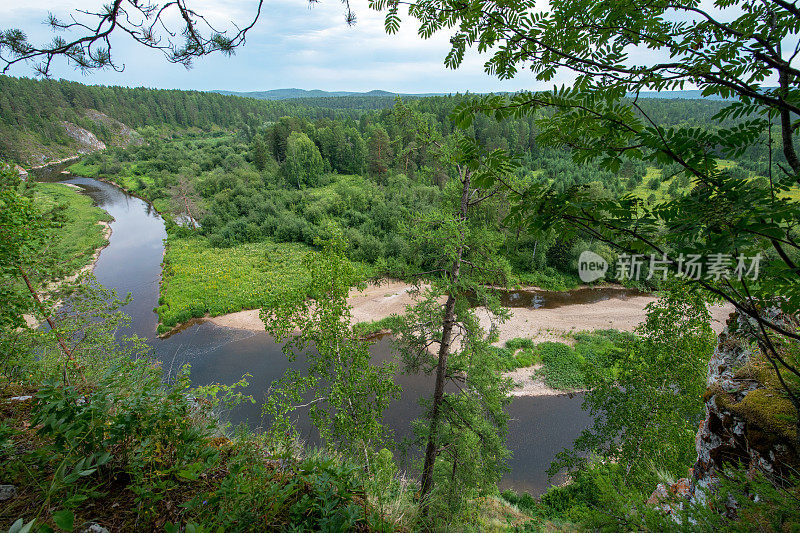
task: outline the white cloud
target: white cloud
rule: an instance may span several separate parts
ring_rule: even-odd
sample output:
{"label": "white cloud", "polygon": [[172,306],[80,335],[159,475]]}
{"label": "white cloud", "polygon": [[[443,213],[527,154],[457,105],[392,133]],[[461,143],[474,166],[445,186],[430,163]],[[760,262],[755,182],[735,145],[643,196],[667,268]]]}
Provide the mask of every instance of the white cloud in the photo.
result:
{"label": "white cloud", "polygon": [[[247,91],[289,87],[332,90],[363,90],[380,89],[402,92],[437,92],[511,90],[536,87],[530,72],[522,71],[515,80],[501,81],[484,73],[483,64],[487,58],[469,50],[461,67],[456,71],[445,68],[443,61],[450,47],[449,36],[442,32],[425,41],[417,35],[415,21],[406,16],[397,35],[387,35],[384,30],[383,14],[369,9],[366,0],[354,0],[350,3],[357,15],[357,24],[349,27],[344,20],[345,7],[338,0],[325,0],[310,7],[306,0],[266,0],[258,24],[248,33],[247,44],[231,58],[216,56],[198,59],[191,70],[170,64],[157,52],[145,49],[125,37],[116,38],[113,43],[116,60],[126,66],[122,74],[111,71],[93,72],[85,76],[59,63],[54,72],[55,76],[91,83],[152,86],[169,88],[222,89]],[[40,24],[53,4],[41,0],[17,0],[12,8],[4,1],[0,9],[1,27],[21,27],[35,40],[42,41],[51,38],[48,28]],[[218,26],[229,28],[230,20],[244,25],[254,13],[257,0],[190,0],[189,5]],[[92,10],[89,0],[65,0],[58,4],[57,16],[64,17],[77,8]],[[30,75],[30,68],[18,67],[11,74]],[[90,0],[99,7],[102,1]]]}

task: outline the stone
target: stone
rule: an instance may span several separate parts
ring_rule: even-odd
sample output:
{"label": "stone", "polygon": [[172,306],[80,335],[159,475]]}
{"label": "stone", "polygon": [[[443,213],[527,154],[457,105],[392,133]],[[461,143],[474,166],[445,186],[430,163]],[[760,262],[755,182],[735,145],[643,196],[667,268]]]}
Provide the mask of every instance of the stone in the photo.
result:
{"label": "stone", "polygon": [[[686,501],[704,504],[717,486],[719,474],[728,466],[740,465],[752,476],[761,473],[778,478],[787,477],[800,468],[799,445],[794,426],[794,410],[790,402],[784,399],[775,375],[754,341],[755,321],[737,312],[732,314],[725,329],[718,337],[718,344],[709,362],[707,376],[707,390],[704,396],[705,418],[700,422],[695,441],[697,459],[688,476],[670,485],[659,484],[647,500],[648,504],[679,521],[678,511]],[[800,322],[797,317],[782,314],[778,308],[771,308],[764,311],[766,318],[791,332],[800,328]],[[729,496],[720,512],[733,517],[739,504]]]}
{"label": "stone", "polygon": [[[708,389],[704,397],[706,417],[700,424],[696,437],[697,460],[692,471],[688,494],[693,501],[704,502],[717,483],[718,474],[727,466],[739,463],[748,471],[783,476],[798,466],[798,448],[792,423],[770,410],[794,410],[788,400],[783,400],[776,386],[774,374],[767,365],[749,333],[754,329],[754,320],[735,312],[728,321],[726,329],[719,335],[718,344],[709,363],[707,378]],[[765,314],[770,320],[791,331],[797,328],[797,318],[779,313],[778,309],[767,309]]]}
{"label": "stone", "polygon": [[690,491],[691,484],[689,478],[681,478],[676,482],[671,485],[669,489],[674,496],[678,498],[685,498],[689,495]]}
{"label": "stone", "polygon": [[33,398],[31,395],[25,395],[21,396],[18,396],[9,398],[9,401],[25,401],[29,400]]}
{"label": "stone", "polygon": [[668,498],[668,493],[665,485],[660,483],[656,487],[656,488],[648,499],[646,503],[649,505],[655,505],[660,503]]}
{"label": "stone", "polygon": [[684,500],[689,496],[690,486],[690,480],[687,478],[681,478],[676,482],[669,485],[659,484],[648,499],[646,503],[670,516],[674,521],[679,522],[679,512],[683,507]]}
{"label": "stone", "polygon": [[109,533],[109,530],[103,527],[96,523],[91,523],[88,527],[84,528],[81,533]]}
{"label": "stone", "polygon": [[0,501],[6,501],[16,497],[17,495],[17,489],[15,485],[5,484],[0,485]]}

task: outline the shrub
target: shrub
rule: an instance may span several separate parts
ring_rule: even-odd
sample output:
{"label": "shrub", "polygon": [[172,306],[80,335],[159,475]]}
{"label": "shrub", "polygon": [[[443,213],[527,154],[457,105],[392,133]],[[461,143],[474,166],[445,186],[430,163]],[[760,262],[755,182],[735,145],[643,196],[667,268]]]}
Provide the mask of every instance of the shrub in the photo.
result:
{"label": "shrub", "polygon": [[531,366],[539,361],[533,350],[529,349],[525,349],[515,354],[515,366],[518,368],[522,368]]}
{"label": "shrub", "polygon": [[[103,522],[113,516],[114,528],[124,531],[238,531],[291,530],[358,531],[389,530],[368,500],[357,466],[320,452],[303,459],[275,456],[262,439],[243,430],[227,438],[215,413],[217,407],[231,408],[246,398],[234,389],[248,386],[244,379],[232,386],[213,386],[189,389],[188,372],[182,372],[172,384],[165,384],[160,370],[145,359],[129,359],[125,354],[107,365],[95,381],[72,385],[57,381],[26,384],[37,389],[30,410],[10,411],[10,424],[0,423],[0,478],[18,486],[24,497],[5,502],[2,511],[8,525],[20,516],[11,530],[18,530],[36,516],[37,531],[71,530],[94,519]],[[18,451],[10,442],[25,443]],[[23,419],[32,422],[23,428]]]}
{"label": "shrub", "polygon": [[552,388],[562,390],[578,389],[584,387],[584,360],[575,350],[563,343],[551,342],[544,342],[536,346],[544,367],[537,372],[543,376],[545,383]]}
{"label": "shrub", "polygon": [[532,339],[520,338],[509,339],[505,344],[506,348],[511,350],[530,349],[534,349],[536,345]]}
{"label": "shrub", "polygon": [[492,353],[495,360],[497,369],[503,371],[509,371],[514,369],[517,367],[513,351],[506,348],[502,348],[489,345],[488,350]]}

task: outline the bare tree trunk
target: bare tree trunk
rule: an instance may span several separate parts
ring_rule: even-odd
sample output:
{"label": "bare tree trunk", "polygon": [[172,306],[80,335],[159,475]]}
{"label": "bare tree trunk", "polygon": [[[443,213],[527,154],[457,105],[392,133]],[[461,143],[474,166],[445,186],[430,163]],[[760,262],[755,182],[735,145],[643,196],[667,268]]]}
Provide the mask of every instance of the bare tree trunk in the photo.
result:
{"label": "bare tree trunk", "polygon": [[[69,361],[75,364],[75,360],[71,351],[67,346],[64,340],[57,330],[54,322],[50,316],[45,311],[43,303],[41,299],[31,283],[27,275],[21,266],[17,265],[17,267],[28,289],[48,324],[56,337],[61,349]],[[63,373],[64,383],[68,382],[66,366],[65,364]]]}
{"label": "bare tree trunk", "polygon": [[192,229],[196,229],[197,225],[196,221],[192,214],[191,213],[187,196],[184,193],[183,197],[185,208],[186,211],[191,223],[192,223]]}
{"label": "bare tree trunk", "polygon": [[[441,405],[443,401],[444,383],[447,372],[447,361],[452,340],[452,333],[455,323],[455,313],[456,295],[451,287],[444,307],[442,336],[439,350],[432,410],[428,437],[422,474],[420,498],[421,512],[423,518],[427,516],[429,508],[429,497],[433,484],[433,471],[436,458],[438,454],[438,432],[441,415]],[[465,221],[467,213],[469,196],[470,178],[469,170],[465,170],[462,180],[463,185],[460,209],[458,215],[459,219]],[[464,236],[462,228],[461,240],[456,257],[449,273],[450,283],[458,282],[464,248],[463,241]]]}

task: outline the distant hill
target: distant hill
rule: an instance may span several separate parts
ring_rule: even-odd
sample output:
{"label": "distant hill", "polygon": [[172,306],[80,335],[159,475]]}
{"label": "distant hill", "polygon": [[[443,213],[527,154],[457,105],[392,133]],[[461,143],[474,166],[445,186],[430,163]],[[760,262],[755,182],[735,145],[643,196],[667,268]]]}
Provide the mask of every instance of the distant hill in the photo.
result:
{"label": "distant hill", "polygon": [[639,97],[642,98],[676,99],[694,99],[717,100],[725,100],[717,95],[707,96],[703,96],[701,90],[680,90],[678,91],[664,91],[660,92],[650,91],[644,91],[640,92]]}
{"label": "distant hill", "polygon": [[[698,99],[722,101],[726,99],[716,95],[707,96],[703,96],[701,90],[684,90],[680,91],[665,91],[661,92],[649,91],[642,91],[638,97],[643,98],[677,99]],[[766,91],[775,89],[777,87],[762,87],[761,90]]]}
{"label": "distant hill", "polygon": [[277,89],[262,91],[241,92],[218,90],[213,92],[225,95],[229,95],[268,100],[279,100],[303,98],[317,98],[351,96],[380,97],[410,96],[417,97],[444,95],[446,93],[432,93],[416,94],[396,93],[380,90],[374,90],[366,92],[309,90],[294,88],[289,88],[285,89]]}
{"label": "distant hill", "polygon": [[[277,100],[338,97],[393,97],[398,96],[411,97],[443,96],[449,93],[397,93],[381,90],[374,90],[366,92],[346,91],[339,91],[309,90],[293,88],[260,91],[242,92],[218,90],[212,92],[225,95],[229,95],[266,100]],[[701,90],[680,90],[678,91],[664,91],[660,92],[650,91],[644,91],[639,94],[640,98],[672,99],[691,99],[724,100],[717,96],[703,97]],[[502,91],[497,94],[507,94]]]}

